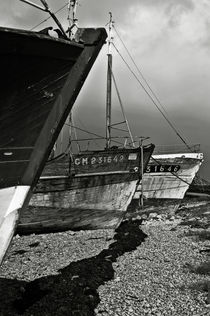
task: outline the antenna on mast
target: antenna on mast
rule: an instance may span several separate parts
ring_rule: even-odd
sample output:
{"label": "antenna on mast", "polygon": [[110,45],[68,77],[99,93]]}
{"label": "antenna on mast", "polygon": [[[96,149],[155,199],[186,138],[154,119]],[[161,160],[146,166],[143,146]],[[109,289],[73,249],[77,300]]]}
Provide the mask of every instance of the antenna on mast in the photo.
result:
{"label": "antenna on mast", "polygon": [[108,29],[108,52],[107,56],[108,56],[107,76],[107,85],[106,104],[106,148],[110,148],[111,140],[111,96],[112,90],[111,92],[112,86],[112,60],[111,47],[113,38],[112,33],[113,21],[111,12],[109,12],[110,17]]}

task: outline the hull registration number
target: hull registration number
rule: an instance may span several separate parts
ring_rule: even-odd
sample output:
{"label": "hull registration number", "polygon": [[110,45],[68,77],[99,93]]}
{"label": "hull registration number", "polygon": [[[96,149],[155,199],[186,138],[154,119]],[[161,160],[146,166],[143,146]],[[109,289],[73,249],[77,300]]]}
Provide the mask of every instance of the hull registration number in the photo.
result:
{"label": "hull registration number", "polygon": [[180,170],[180,166],[178,165],[148,165],[146,169],[146,173],[153,173],[158,172],[156,173],[165,172],[175,173],[178,172]]}

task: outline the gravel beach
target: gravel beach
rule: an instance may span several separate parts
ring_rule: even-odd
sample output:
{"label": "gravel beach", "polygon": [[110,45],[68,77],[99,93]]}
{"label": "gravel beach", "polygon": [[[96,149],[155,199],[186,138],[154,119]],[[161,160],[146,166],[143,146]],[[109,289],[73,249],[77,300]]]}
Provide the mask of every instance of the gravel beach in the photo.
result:
{"label": "gravel beach", "polygon": [[8,316],[25,315],[29,316],[48,315],[104,315],[128,316],[139,315],[156,315],[199,316],[210,315],[210,202],[192,202],[186,201],[173,216],[168,218],[166,214],[145,214],[143,222],[138,212],[123,222],[116,231],[110,230],[67,232],[43,235],[15,236],[6,258],[0,270],[0,316]]}

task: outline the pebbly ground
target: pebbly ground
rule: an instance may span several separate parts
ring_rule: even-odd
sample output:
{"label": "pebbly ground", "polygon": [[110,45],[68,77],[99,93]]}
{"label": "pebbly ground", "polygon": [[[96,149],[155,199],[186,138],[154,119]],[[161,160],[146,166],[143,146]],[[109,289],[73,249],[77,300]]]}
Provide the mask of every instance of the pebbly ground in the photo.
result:
{"label": "pebbly ground", "polygon": [[116,231],[108,230],[69,232],[43,235],[15,236],[12,245],[0,270],[0,315],[5,316],[28,315],[26,316],[57,315],[67,316],[80,315],[127,316],[156,315],[199,316],[210,315],[210,202],[206,201],[186,200],[176,213],[168,218],[166,214],[147,213],[142,222],[138,211],[128,220],[124,221]]}

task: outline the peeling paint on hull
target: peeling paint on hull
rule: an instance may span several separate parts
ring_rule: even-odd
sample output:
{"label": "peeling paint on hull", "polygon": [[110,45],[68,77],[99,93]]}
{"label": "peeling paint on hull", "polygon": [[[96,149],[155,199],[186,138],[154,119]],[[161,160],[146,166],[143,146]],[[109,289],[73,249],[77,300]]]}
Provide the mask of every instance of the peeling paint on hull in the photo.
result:
{"label": "peeling paint on hull", "polygon": [[119,225],[123,218],[128,206],[131,201],[136,188],[137,179],[132,181],[112,184],[103,186],[102,185],[86,188],[79,188],[75,190],[68,190],[60,192],[56,192],[56,201],[54,204],[55,198],[55,193],[38,194],[30,201],[29,211],[22,213],[18,227],[18,231],[22,233],[39,232],[48,231],[60,231],[68,229],[90,229],[111,228],[115,228]]}
{"label": "peeling paint on hull", "polygon": [[[18,227],[18,232],[23,234],[31,232],[40,233],[56,231],[60,231],[68,229],[86,229],[115,228],[120,224],[131,201],[135,192],[137,183],[141,179],[140,156],[141,152],[139,148],[134,149],[125,149],[109,150],[94,152],[90,152],[76,157],[75,161],[70,170],[77,173],[67,176],[68,165],[65,159],[60,163],[47,167],[37,186],[31,201],[29,211],[21,214],[20,221]],[[155,146],[149,145],[144,148],[144,169],[145,169]]]}

